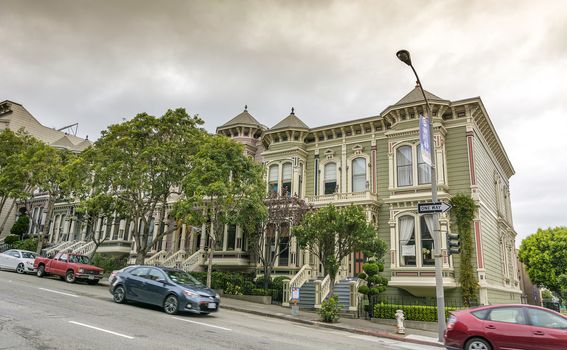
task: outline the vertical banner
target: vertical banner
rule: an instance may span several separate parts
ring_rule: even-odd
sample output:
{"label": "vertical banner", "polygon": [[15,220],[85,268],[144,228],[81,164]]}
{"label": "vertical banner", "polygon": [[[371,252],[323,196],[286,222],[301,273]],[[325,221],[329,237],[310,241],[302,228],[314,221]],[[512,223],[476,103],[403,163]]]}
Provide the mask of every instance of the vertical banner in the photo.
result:
{"label": "vertical banner", "polygon": [[428,118],[426,118],[420,113],[419,118],[420,145],[421,155],[424,162],[430,166],[432,165],[431,158],[431,151],[430,136],[429,123]]}

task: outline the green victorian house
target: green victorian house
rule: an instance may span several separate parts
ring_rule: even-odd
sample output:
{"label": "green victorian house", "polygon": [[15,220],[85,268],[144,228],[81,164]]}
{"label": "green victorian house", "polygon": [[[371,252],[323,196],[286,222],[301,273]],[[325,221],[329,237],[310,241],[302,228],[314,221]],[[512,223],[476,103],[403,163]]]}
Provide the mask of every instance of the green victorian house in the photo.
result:
{"label": "green victorian house", "polygon": [[[279,192],[284,189],[301,197],[316,208],[332,204],[338,207],[353,204],[365,207],[368,221],[377,226],[380,236],[388,245],[385,274],[390,282],[385,295],[401,297],[407,296],[430,297],[435,295],[432,225],[432,216],[417,214],[417,204],[431,201],[431,183],[430,169],[421,159],[419,143],[418,118],[425,106],[418,86],[396,103],[386,108],[378,115],[329,125],[309,127],[293,112],[271,128],[265,127],[246,110],[218,128],[217,132],[244,144],[247,155],[265,165],[268,190]],[[515,248],[515,238],[510,203],[509,180],[514,171],[480,98],[450,101],[426,92],[432,108],[439,200],[447,201],[457,193],[470,194],[479,207],[473,224],[474,266],[479,286],[479,303],[484,304],[520,302],[521,293]],[[318,307],[330,291],[330,279],[325,276],[317,257],[300,249],[288,229],[283,229],[280,244],[289,247],[276,261],[274,275],[287,276],[290,280],[284,287],[284,305],[289,299],[290,287],[301,287],[303,306]],[[145,263],[179,267],[188,271],[202,270],[206,264],[207,234],[213,228],[208,225],[197,227],[181,225],[178,230],[155,245]],[[48,253],[64,250],[87,253],[94,249],[94,243],[86,237],[86,229],[73,213],[72,204],[56,204],[48,241],[53,244]],[[229,224],[215,246],[214,259],[215,270],[252,271],[257,270],[256,260],[247,250],[249,237],[238,227]],[[108,237],[98,252],[129,254],[133,247],[131,231],[136,223],[116,217],[99,220],[94,231],[96,236]],[[357,308],[357,275],[361,270],[364,256],[353,254],[342,263],[334,290],[350,310]],[[445,295],[449,299],[460,299],[458,279],[460,261],[458,255],[449,256],[444,238],[442,244]],[[441,235],[452,231],[449,212],[440,216]]]}
{"label": "green victorian house", "polygon": [[[216,130],[246,145],[247,154],[266,165],[267,187],[272,191],[285,189],[303,198],[316,208],[332,204],[339,206],[354,204],[365,207],[368,220],[377,226],[381,237],[389,246],[385,274],[389,279],[388,295],[435,296],[432,226],[432,216],[417,214],[417,204],[431,201],[431,171],[420,156],[418,118],[425,106],[418,86],[378,115],[329,125],[309,127],[293,112],[271,128],[264,127],[246,110]],[[470,194],[480,208],[473,224],[474,265],[479,286],[479,303],[520,302],[521,294],[515,256],[515,238],[510,203],[509,180],[514,171],[480,98],[450,101],[426,92],[432,108],[436,149],[438,196],[441,201],[448,201],[454,193]],[[319,263],[313,256],[297,249],[294,238],[289,237],[290,250],[279,259],[276,270],[290,275],[292,284],[304,284],[321,274]],[[459,255],[448,256],[444,238],[442,244],[444,285],[446,298],[459,298]],[[354,253],[343,265],[338,280],[356,275],[361,271],[362,257]],[[452,229],[449,212],[439,216],[442,236]]]}

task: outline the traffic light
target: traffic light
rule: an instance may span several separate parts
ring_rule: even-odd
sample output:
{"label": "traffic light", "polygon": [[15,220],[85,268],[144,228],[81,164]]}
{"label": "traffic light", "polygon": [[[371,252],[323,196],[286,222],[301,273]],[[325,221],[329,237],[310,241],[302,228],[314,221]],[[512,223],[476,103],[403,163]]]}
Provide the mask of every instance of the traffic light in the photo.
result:
{"label": "traffic light", "polygon": [[459,234],[451,233],[447,233],[446,240],[447,238],[447,244],[448,254],[451,255],[456,254],[460,254],[461,250],[460,243]]}

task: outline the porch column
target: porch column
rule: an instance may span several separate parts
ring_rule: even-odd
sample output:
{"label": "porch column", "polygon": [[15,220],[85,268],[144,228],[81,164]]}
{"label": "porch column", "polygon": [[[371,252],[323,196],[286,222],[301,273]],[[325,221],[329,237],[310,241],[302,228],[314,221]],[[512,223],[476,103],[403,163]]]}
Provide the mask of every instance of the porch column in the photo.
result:
{"label": "porch column", "polygon": [[224,226],[223,235],[223,242],[222,249],[223,251],[227,251],[228,242],[228,225],[225,224]]}
{"label": "porch column", "polygon": [[185,252],[186,239],[187,231],[187,227],[184,223],[181,227],[181,236],[180,247],[180,251]]}

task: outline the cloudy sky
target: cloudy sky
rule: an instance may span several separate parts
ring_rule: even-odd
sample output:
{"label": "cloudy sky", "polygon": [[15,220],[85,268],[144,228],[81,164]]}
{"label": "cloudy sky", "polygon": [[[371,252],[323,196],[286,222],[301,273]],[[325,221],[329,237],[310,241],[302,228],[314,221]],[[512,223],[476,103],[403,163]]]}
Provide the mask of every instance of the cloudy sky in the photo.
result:
{"label": "cloudy sky", "polygon": [[410,69],[396,59],[395,52],[403,47],[409,50],[425,88],[440,97],[452,100],[481,96],[516,171],[511,187],[515,226],[520,239],[539,228],[567,224],[567,1],[396,1],[386,0],[364,1],[2,1],[0,15],[0,100],[8,99],[22,104],[46,126],[59,127],[79,122],[78,136],[95,139],[106,126],[141,112],[160,115],[169,108],[184,107],[192,114],[200,114],[210,131],[241,112],[245,103],[257,120],[272,127],[295,107],[296,114],[311,127],[377,114],[414,88],[414,79]]}

